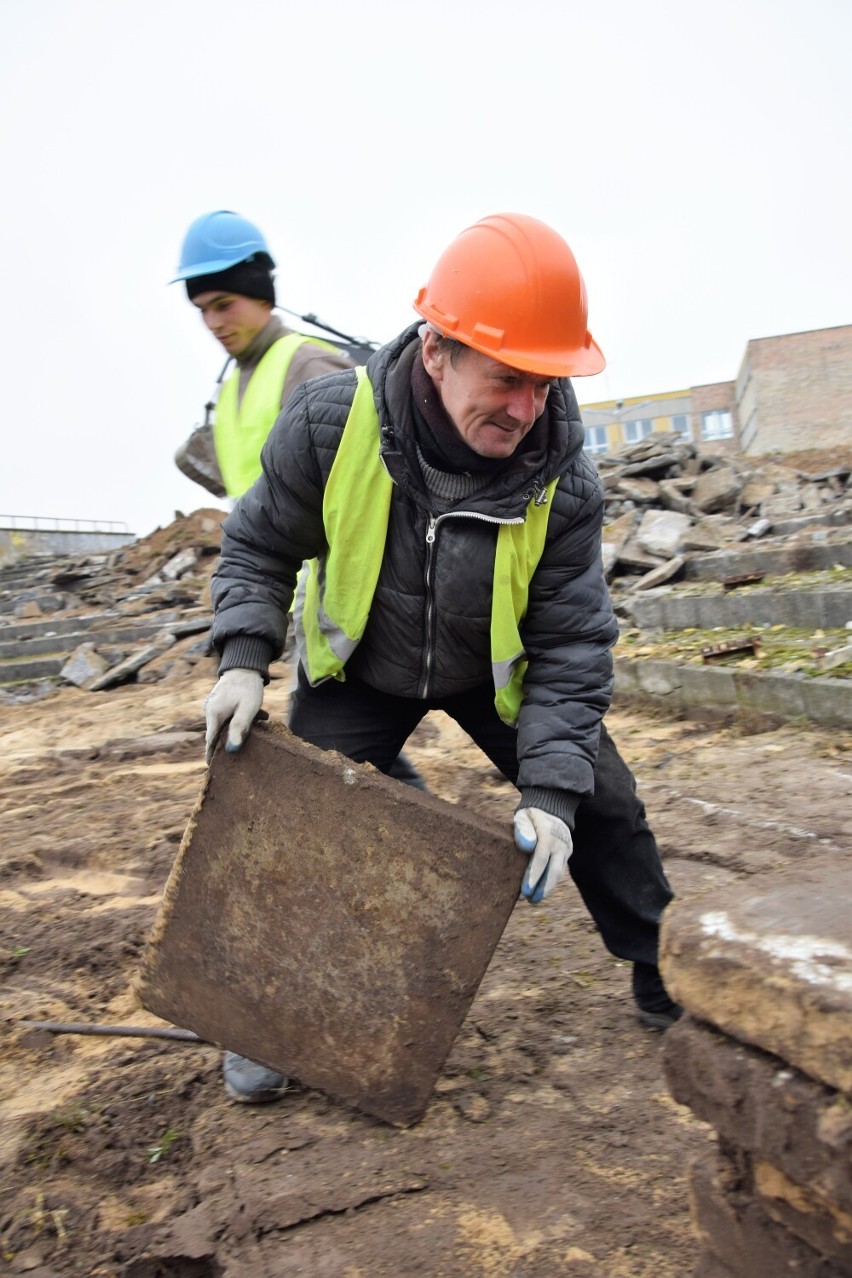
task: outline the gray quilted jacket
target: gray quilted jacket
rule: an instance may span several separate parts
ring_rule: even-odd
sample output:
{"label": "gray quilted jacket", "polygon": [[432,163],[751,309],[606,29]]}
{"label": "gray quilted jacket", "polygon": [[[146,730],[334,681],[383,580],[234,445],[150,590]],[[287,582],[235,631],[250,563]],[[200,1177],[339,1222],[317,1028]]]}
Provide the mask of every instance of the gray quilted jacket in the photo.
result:
{"label": "gray quilted jacket", "polygon": [[[429,699],[462,692],[491,680],[490,615],[496,520],[522,515],[532,495],[557,476],[544,553],[533,578],[522,634],[529,662],[518,730],[519,786],[569,792],[575,802],[547,806],[570,821],[579,796],[590,794],[601,721],[612,693],[611,648],[618,634],[599,556],[604,496],[600,477],[582,451],[583,429],[572,387],[567,378],[552,385],[545,412],[508,465],[476,494],[438,517],[433,515],[416,456],[409,372],[419,345],[416,323],[373,356],[367,366],[380,419],[382,459],[394,483],[385,555],[366,633],[346,668],[368,684],[402,697]],[[213,639],[222,657],[220,671],[240,666],[265,671],[283,647],[296,577],[302,561],[324,551],[323,492],[355,392],[355,373],[343,372],[314,379],[298,389],[278,419],[262,451],[263,473],[224,522],[220,561],[212,583],[215,612]]]}

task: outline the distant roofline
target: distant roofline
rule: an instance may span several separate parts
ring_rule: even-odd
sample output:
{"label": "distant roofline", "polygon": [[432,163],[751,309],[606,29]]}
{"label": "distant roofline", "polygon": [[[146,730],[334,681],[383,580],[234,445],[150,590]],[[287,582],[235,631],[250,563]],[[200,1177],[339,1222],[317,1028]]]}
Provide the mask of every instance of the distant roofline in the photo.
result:
{"label": "distant roofline", "polygon": [[773,341],[785,337],[798,337],[820,333],[838,331],[844,329],[852,329],[852,323],[848,324],[834,325],[814,329],[802,330],[765,336],[761,337],[748,339],[746,348],[760,342]]}
{"label": "distant roofline", "polygon": [[627,409],[638,406],[650,406],[660,401],[690,397],[694,390],[703,388],[707,386],[719,386],[733,384],[736,379],[729,379],[724,382],[708,383],[673,391],[660,392],[617,399],[579,404],[581,409],[604,411],[616,408]]}
{"label": "distant roofline", "polygon": [[639,395],[620,399],[613,399],[584,404],[581,406],[590,409],[607,409],[617,406],[624,409],[639,404],[652,403],[662,399],[679,398],[691,394],[689,389],[662,392],[654,394]]}

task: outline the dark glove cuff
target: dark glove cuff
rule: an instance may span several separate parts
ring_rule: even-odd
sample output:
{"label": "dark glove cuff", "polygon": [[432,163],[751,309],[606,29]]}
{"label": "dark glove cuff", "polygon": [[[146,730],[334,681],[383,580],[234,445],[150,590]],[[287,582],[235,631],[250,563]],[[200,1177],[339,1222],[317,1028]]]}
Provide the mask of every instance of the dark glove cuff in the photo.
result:
{"label": "dark glove cuff", "polygon": [[269,682],[268,668],[273,652],[272,646],[264,639],[248,635],[240,635],[228,639],[223,647],[218,672],[219,676],[231,669],[240,668],[255,670],[262,675],[265,685]]}
{"label": "dark glove cuff", "polygon": [[564,821],[571,831],[573,829],[576,810],[581,800],[581,796],[569,791],[539,787],[527,787],[522,790],[517,810],[533,807],[538,808]]}

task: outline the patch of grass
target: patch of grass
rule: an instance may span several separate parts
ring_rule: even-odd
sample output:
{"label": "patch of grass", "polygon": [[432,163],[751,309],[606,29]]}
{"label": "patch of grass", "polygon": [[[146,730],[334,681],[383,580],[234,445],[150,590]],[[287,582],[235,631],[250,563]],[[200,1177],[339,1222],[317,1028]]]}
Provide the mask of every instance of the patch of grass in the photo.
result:
{"label": "patch of grass", "polygon": [[578,971],[571,974],[570,979],[578,986],[583,989],[589,988],[596,984],[597,980],[596,976],[586,971]]}
{"label": "patch of grass", "polygon": [[33,1134],[33,1145],[25,1153],[26,1161],[32,1166],[42,1171],[69,1163],[73,1160],[73,1142],[68,1139],[84,1131],[101,1110],[99,1105],[86,1104],[78,1100],[59,1107],[47,1115],[42,1125]]}
{"label": "patch of grass", "polygon": [[60,1127],[70,1132],[77,1133],[83,1131],[88,1124],[89,1119],[99,1111],[97,1107],[87,1106],[78,1100],[54,1111],[51,1116],[51,1124],[55,1129]]}
{"label": "patch of grass", "polygon": [[719,627],[708,629],[689,628],[677,631],[655,633],[632,630],[622,632],[615,654],[675,661],[685,664],[704,665],[703,650],[736,640],[755,639],[759,641],[756,653],[732,653],[712,661],[713,666],[773,673],[798,673],[811,677],[852,678],[852,661],[826,668],[822,660],[828,652],[848,646],[851,633],[846,629],[810,630],[795,629],[778,625],[768,626],[745,625],[734,629]]}
{"label": "patch of grass", "polygon": [[159,1142],[148,1150],[149,1155],[148,1162],[154,1164],[167,1157],[172,1145],[180,1138],[180,1134],[176,1129],[168,1128],[163,1134]]}
{"label": "patch of grass", "polygon": [[[44,1191],[37,1189],[33,1207],[19,1212],[12,1220],[10,1226],[5,1232],[5,1240],[0,1254],[8,1263],[13,1260],[17,1252],[25,1249],[44,1235],[53,1235],[60,1245],[65,1245],[68,1234],[65,1222],[71,1209],[64,1207],[48,1208]],[[23,1246],[19,1245],[23,1239]]]}

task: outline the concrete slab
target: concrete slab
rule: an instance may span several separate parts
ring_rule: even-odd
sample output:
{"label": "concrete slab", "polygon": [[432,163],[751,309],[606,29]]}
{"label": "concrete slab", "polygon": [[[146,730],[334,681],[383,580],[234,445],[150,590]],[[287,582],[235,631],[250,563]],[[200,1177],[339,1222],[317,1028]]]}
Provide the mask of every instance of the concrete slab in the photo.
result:
{"label": "concrete slab", "polygon": [[852,915],[848,907],[852,886],[852,864],[835,857],[818,857],[799,867],[764,876],[720,890],[714,902],[675,900],[662,917],[661,966],[668,990],[690,1013],[738,1039],[781,1057],[814,1079],[852,1095]]}
{"label": "concrete slab", "polygon": [[660,592],[654,595],[639,595],[629,600],[628,607],[634,624],[643,629],[668,631],[689,628],[735,628],[746,625],[778,625],[811,630],[818,628],[844,628],[852,618],[852,586],[794,590],[747,589],[740,592],[693,595]]}
{"label": "concrete slab", "polygon": [[847,530],[842,530],[835,539],[812,543],[793,542],[784,546],[743,547],[734,551],[724,550],[690,558],[685,567],[686,577],[690,580],[720,580],[744,573],[761,572],[765,575],[779,575],[823,570],[838,564],[844,567],[852,566],[852,541]]}
{"label": "concrete slab", "polygon": [[407,1125],[420,1117],[518,897],[527,858],[516,850],[509,831],[340,756],[303,744],[280,725],[257,724],[239,754],[216,753],[179,851],[136,987],[142,1004],[155,1014],[394,1124]]}

